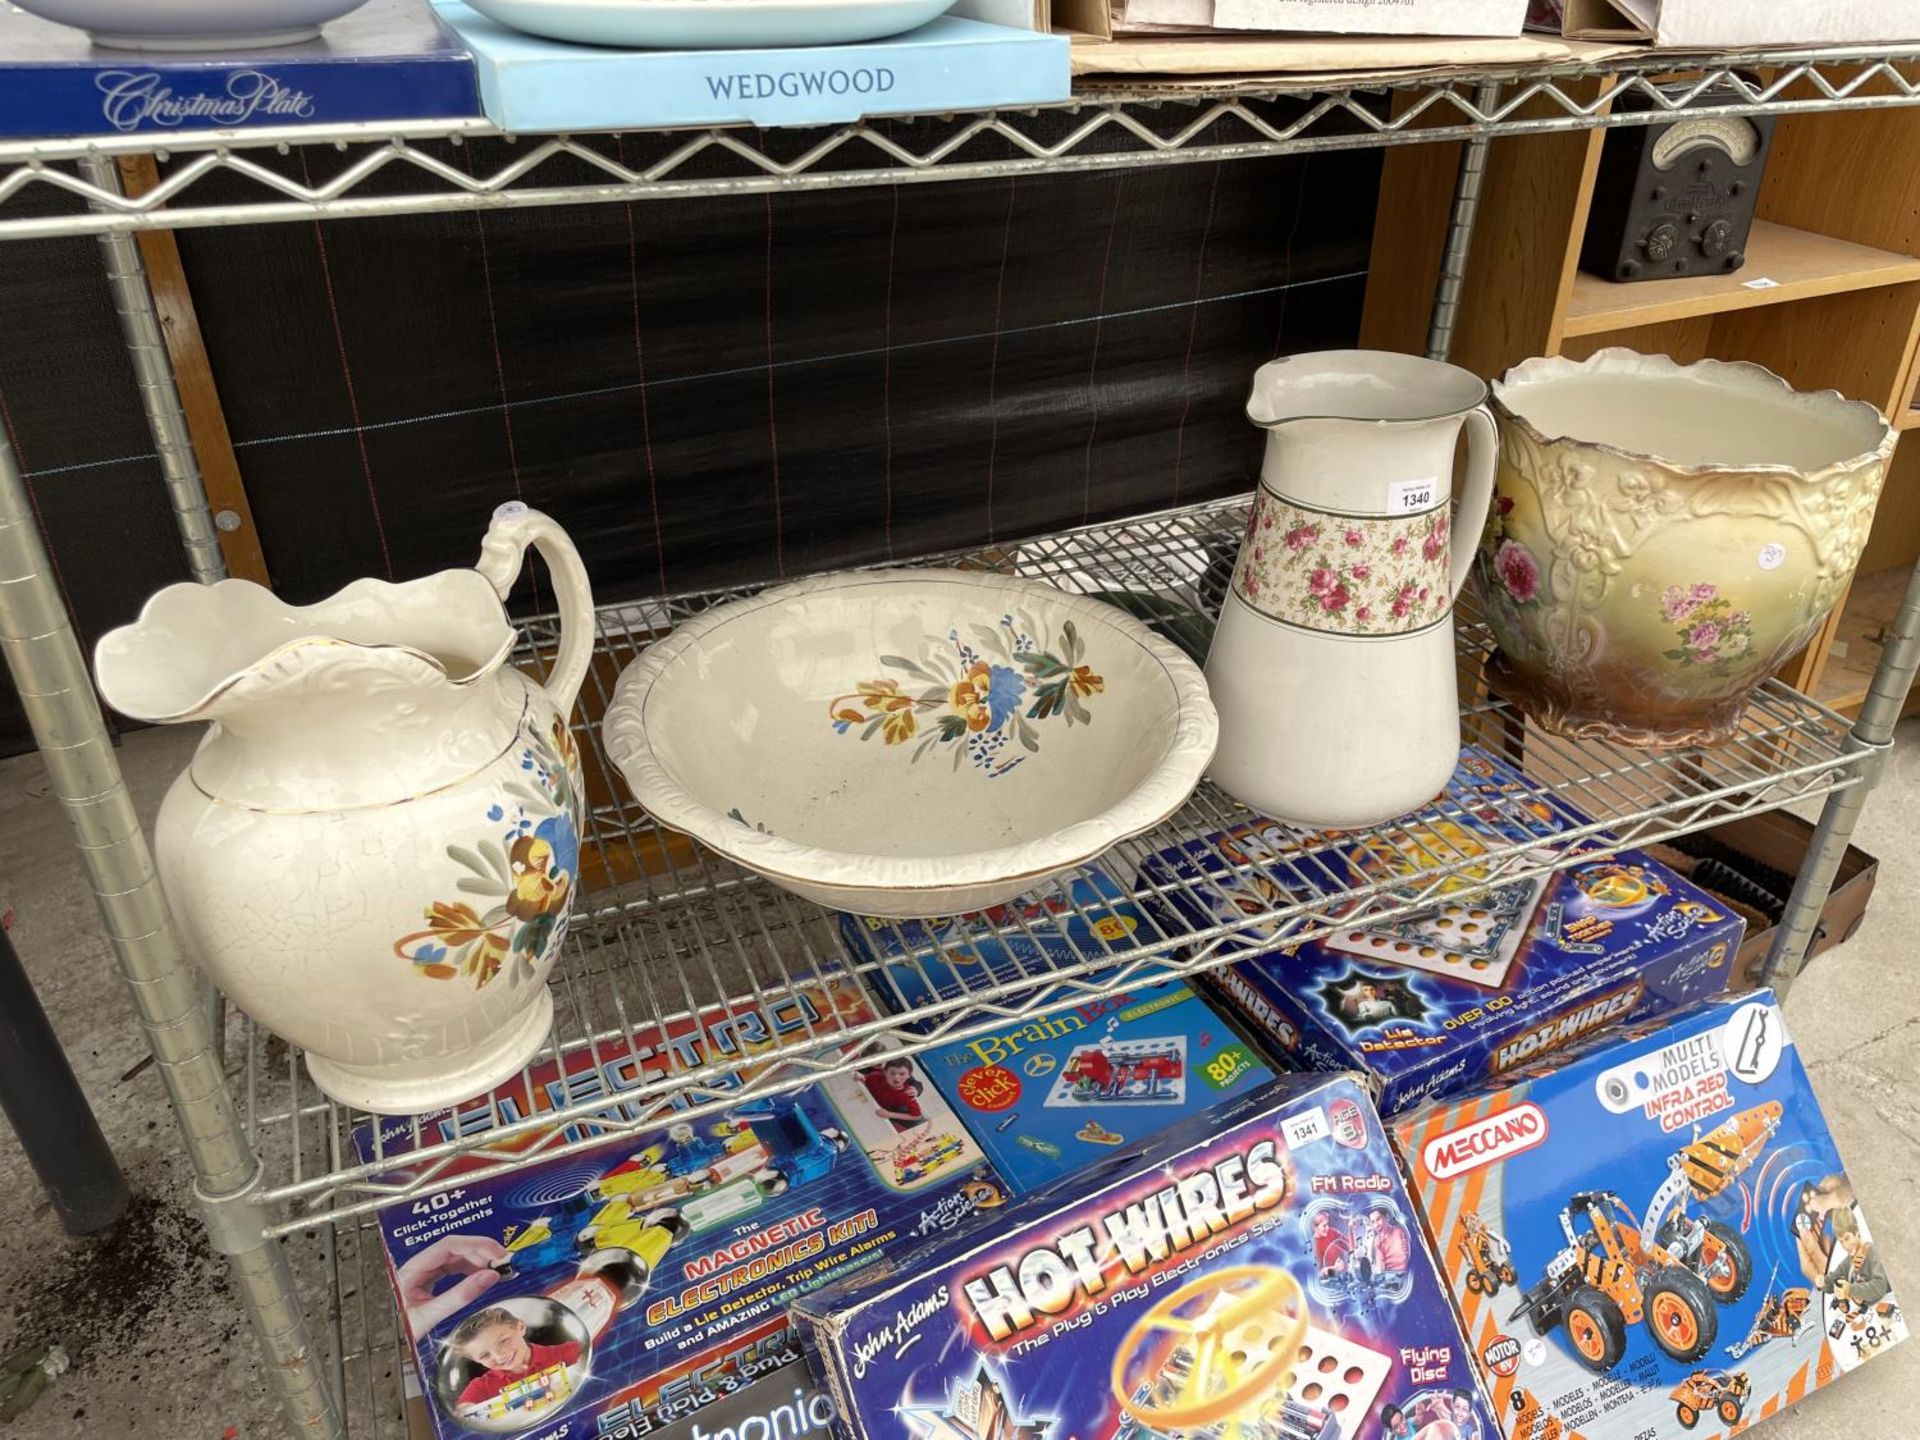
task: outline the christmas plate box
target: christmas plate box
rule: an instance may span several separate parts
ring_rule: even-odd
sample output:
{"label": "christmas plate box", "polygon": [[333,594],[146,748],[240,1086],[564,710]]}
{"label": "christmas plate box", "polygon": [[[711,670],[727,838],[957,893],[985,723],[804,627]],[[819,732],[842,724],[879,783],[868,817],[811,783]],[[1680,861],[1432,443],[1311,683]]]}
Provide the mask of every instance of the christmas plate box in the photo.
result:
{"label": "christmas plate box", "polygon": [[[752,1005],[726,1007],[584,1050],[454,1112],[360,1129],[359,1153],[393,1180],[430,1165],[440,1188],[380,1211],[378,1223],[435,1429],[440,1437],[531,1433],[548,1440],[648,1435],[732,1396],[734,1409],[786,1405],[792,1385],[757,1386],[796,1358],[785,1309],[794,1296],[874,1260],[888,1248],[938,1233],[1006,1200],[1007,1190],[954,1114],[911,1061],[877,1056],[874,1064],[785,1093],[759,1094],[712,1115],[640,1125],[639,1101],[621,1096],[668,1072],[733,1061],[871,1018],[850,982],[825,982]],[[530,1123],[501,1135],[497,1149],[557,1152],[506,1174],[473,1174],[499,1155],[407,1158],[410,1151],[605,1094],[608,1108],[568,1128]],[[887,1101],[900,1090],[916,1094],[909,1114]]]}
{"label": "christmas plate box", "polygon": [[1454,1316],[1410,1210],[1385,1133],[1363,1089],[1350,1077],[1288,1076],[1251,1091],[1013,1203],[987,1223],[917,1248],[891,1251],[877,1267],[797,1301],[793,1315],[852,1440],[1151,1440],[1155,1437],[1246,1435],[1374,1440],[1413,1435],[1490,1436],[1494,1429]]}
{"label": "christmas plate box", "polygon": [[1073,868],[1006,905],[958,915],[903,920],[842,913],[839,918],[842,941],[879,1001],[894,1013],[909,1013],[932,1005],[978,997],[992,987],[1013,986],[1023,998],[1056,970],[1111,960],[1127,972],[1103,966],[1080,977],[1089,982],[1148,978],[1160,968],[1148,960],[1128,960],[1126,952],[1165,936],[1100,865]]}
{"label": "christmas plate box", "polygon": [[1184,981],[1171,981],[1092,999],[1052,1013],[1008,1018],[984,1034],[929,1049],[918,1058],[1014,1192],[1024,1194],[1232,1096],[1270,1081],[1273,1072],[1243,1036]]}
{"label": "christmas plate box", "polygon": [[1629,1440],[1648,1435],[1724,1436],[1770,1416],[1908,1336],[1889,1277],[1773,995],[1763,991],[1706,1002],[1661,1022],[1631,1028],[1500,1084],[1395,1121],[1396,1141],[1483,1374],[1511,1440]]}

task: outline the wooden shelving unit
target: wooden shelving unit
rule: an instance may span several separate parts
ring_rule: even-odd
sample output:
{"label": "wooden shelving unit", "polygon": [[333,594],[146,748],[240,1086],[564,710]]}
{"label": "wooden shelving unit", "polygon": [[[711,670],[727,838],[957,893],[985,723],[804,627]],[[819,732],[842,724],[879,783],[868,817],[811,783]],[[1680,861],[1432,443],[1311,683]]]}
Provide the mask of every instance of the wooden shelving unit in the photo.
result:
{"label": "wooden shelving unit", "polygon": [[1578,270],[1562,322],[1563,337],[1591,335],[1746,310],[1920,280],[1920,259],[1785,225],[1756,220],[1743,268],[1730,274],[1621,284]]}
{"label": "wooden shelving unit", "polygon": [[[1879,406],[1904,433],[1920,425],[1920,111],[1879,111],[1785,117],[1777,124],[1744,267],[1728,275],[1617,283],[1578,270],[1578,259],[1605,133],[1524,135],[1496,140],[1487,157],[1480,212],[1450,358],[1489,378],[1536,354],[1586,355],[1613,344],[1690,361],[1706,357],[1758,361],[1802,389],[1835,389]],[[1839,709],[1857,708],[1881,652],[1878,636],[1897,608],[1907,572],[1920,556],[1920,439],[1898,449],[1851,592],[1782,678]],[[1439,265],[1451,198],[1425,177],[1444,168],[1431,155],[1400,151],[1386,156],[1361,343],[1419,353],[1425,345],[1424,312],[1410,301]]]}

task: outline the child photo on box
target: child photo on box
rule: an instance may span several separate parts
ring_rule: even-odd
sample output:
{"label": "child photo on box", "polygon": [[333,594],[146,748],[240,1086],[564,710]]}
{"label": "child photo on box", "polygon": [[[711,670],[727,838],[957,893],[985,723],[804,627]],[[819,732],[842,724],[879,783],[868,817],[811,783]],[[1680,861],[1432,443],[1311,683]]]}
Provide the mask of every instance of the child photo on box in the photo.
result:
{"label": "child photo on box", "polygon": [[444,1339],[435,1382],[442,1404],[465,1425],[484,1430],[518,1430],[564,1403],[585,1376],[592,1343],[584,1324],[569,1308],[550,1298],[522,1296],[500,1301],[466,1316]]}

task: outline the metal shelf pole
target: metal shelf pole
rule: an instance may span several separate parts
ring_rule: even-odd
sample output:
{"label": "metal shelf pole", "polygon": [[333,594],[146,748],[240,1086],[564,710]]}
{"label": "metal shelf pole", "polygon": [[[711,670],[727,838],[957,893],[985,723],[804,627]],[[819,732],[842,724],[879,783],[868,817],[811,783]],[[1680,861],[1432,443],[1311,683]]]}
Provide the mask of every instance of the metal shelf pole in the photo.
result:
{"label": "metal shelf pole", "polygon": [[[228,574],[139,245],[131,234],[109,231],[99,236],[105,270],[192,577],[203,583],[214,583]],[[116,162],[108,157],[94,155],[81,158],[77,167],[95,187],[118,196],[125,193]]]}
{"label": "metal shelf pole", "polygon": [[247,1140],[213,1045],[201,980],[186,962],[133,801],[125,785],[9,444],[0,435],[0,646],[58,799],[65,810],[122,973],[182,1132],[196,1179],[195,1189],[214,1247],[229,1258],[238,1295],[251,1322],[285,1413],[303,1440],[344,1440],[338,1401],[326,1387],[285,1253],[278,1243],[265,1238],[265,1212],[254,1200],[262,1165]]}
{"label": "metal shelf pole", "polygon": [[1862,704],[1849,741],[1857,752],[1861,781],[1828,797],[1763,969],[1763,977],[1784,998],[1799,975],[1816,932],[1819,917],[1868,795],[1877,784],[1893,746],[1893,733],[1920,665],[1920,565],[1915,566],[1866,699]]}
{"label": "metal shelf pole", "polygon": [[[1470,254],[1473,232],[1490,143],[1488,135],[1481,134],[1463,143],[1447,237],[1432,310],[1426,357],[1438,361],[1448,360]],[[1477,87],[1474,104],[1483,113],[1491,113],[1498,104],[1500,86],[1489,81]]]}

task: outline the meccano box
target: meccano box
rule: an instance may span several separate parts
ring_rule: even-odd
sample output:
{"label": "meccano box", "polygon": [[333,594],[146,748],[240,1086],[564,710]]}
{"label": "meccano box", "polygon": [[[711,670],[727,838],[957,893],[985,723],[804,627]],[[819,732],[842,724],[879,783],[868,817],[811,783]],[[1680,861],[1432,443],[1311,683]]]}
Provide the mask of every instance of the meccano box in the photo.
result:
{"label": "meccano box", "polygon": [[1295,1076],[1281,1078],[1014,1203],[986,1223],[920,1248],[901,1248],[858,1277],[800,1299],[792,1313],[853,1440],[1129,1440],[1230,1435],[1366,1440],[1415,1435],[1490,1436],[1494,1429],[1455,1318],[1412,1214],[1385,1133],[1362,1088],[1351,1077]]}
{"label": "meccano box", "polygon": [[1745,922],[1723,904],[1640,851],[1627,851],[1382,924],[1359,927],[1234,963],[1207,976],[1210,990],[1276,1051],[1311,1069],[1361,1069],[1371,1077],[1383,1112],[1392,1115],[1426,1100],[1458,1093],[1629,1019],[1665,1013],[1727,989]]}
{"label": "meccano box", "polygon": [[1067,38],[946,16],[904,34],[856,45],[711,51],[625,50],[564,43],[511,30],[456,0],[433,0],[445,20],[474,53],[485,116],[504,129],[525,133],[746,123],[768,126],[802,126],[849,122],[866,116],[954,111],[1063,101],[1071,94]]}
{"label": "meccano box", "polygon": [[1506,1085],[1419,1111],[1396,1122],[1396,1140],[1507,1435],[1516,1440],[1578,1435],[1594,1440],[1679,1435],[1722,1436],[1767,1417],[1906,1338],[1908,1331],[1877,1248],[1774,997],[1765,991],[1707,1002],[1667,1021],[1616,1035]]}
{"label": "meccano box", "polygon": [[[647,1434],[738,1391],[792,1358],[785,1308],[793,1298],[900,1245],[947,1230],[1006,1200],[1008,1191],[950,1107],[911,1060],[879,1054],[871,1065],[784,1093],[760,1094],[693,1121],[668,1119],[492,1177],[472,1175],[485,1160],[471,1155],[445,1173],[456,1183],[380,1211],[378,1223],[436,1431],[443,1438],[533,1432],[544,1440]],[[738,1005],[635,1038],[635,1060],[590,1086],[573,1089],[570,1077],[610,1072],[625,1043],[570,1057],[564,1075],[537,1075],[535,1094],[616,1095],[649,1071],[696,1068],[722,1056],[749,1055],[800,1024],[816,1035],[871,1018],[850,989],[814,987],[760,1008]],[[480,1130],[480,1108],[511,1114],[544,1108],[521,1086],[429,1121],[424,1139]],[[593,1121],[571,1129],[535,1128],[519,1139],[524,1148],[593,1135]],[[412,1142],[410,1121],[382,1122],[382,1154],[403,1156]],[[636,1120],[628,1101],[605,1111],[606,1123]],[[363,1157],[372,1151],[371,1133],[356,1136]]]}
{"label": "meccano box", "polygon": [[986,986],[1043,980],[1055,969],[1110,957],[1124,961],[1125,952],[1162,934],[1100,866],[1090,864],[1058,876],[1031,892],[990,910],[918,920],[901,920],[841,913],[839,920],[844,948],[869,972],[869,985],[880,1002],[896,1014],[915,1010],[932,1003],[980,993]]}
{"label": "meccano box", "polygon": [[1007,1020],[987,1034],[929,1049],[918,1059],[1015,1193],[1027,1193],[1083,1166],[1108,1158],[1120,1145],[1150,1136],[1199,1111],[1268,1082],[1274,1074],[1240,1033],[1184,981],[1169,981],[1104,997],[1049,1014]]}
{"label": "meccano box", "polygon": [[370,0],[363,7],[325,26],[318,40],[254,50],[169,54],[95,48],[85,32],[38,18],[0,3],[0,136],[34,137],[224,129],[363,121],[479,116],[480,108],[472,56],[438,21],[426,0]]}

